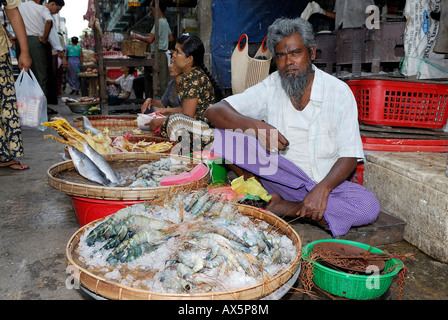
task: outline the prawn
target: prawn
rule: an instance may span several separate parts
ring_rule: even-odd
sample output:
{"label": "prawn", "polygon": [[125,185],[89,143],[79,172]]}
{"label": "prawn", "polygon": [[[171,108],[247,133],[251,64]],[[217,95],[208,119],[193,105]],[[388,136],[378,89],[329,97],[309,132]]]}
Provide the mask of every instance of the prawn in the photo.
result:
{"label": "prawn", "polygon": [[216,198],[212,198],[212,199],[208,201],[199,209],[193,212],[192,213],[192,214],[197,216],[197,217],[201,216],[209,211],[210,209],[217,200]]}
{"label": "prawn", "polygon": [[86,239],[87,246],[91,246],[97,241],[103,241],[108,238],[114,234],[114,227],[121,222],[127,219],[131,216],[131,212],[128,206],[126,208],[119,210],[115,214],[111,215],[108,219],[97,226],[92,230],[91,230]]}
{"label": "prawn", "polygon": [[205,267],[211,269],[218,267],[223,264],[226,260],[224,256],[220,255],[218,255],[211,259],[206,260],[205,263]]}
{"label": "prawn", "polygon": [[213,231],[218,234],[230,240],[232,240],[246,247],[249,247],[249,245],[242,239],[232,232],[226,228],[214,228]]}
{"label": "prawn", "polygon": [[200,197],[194,205],[191,210],[191,212],[193,215],[197,215],[200,211],[205,205],[209,199],[210,197],[211,196],[207,193]]}
{"label": "prawn", "polygon": [[117,233],[122,240],[127,233],[129,229],[134,230],[146,230],[155,229],[159,230],[162,229],[166,229],[174,223],[164,220],[156,219],[147,217],[142,215],[134,215],[122,223],[120,225],[117,231]]}
{"label": "prawn", "polygon": [[204,189],[200,189],[194,194],[188,204],[184,207],[185,211],[190,212],[190,211],[195,203],[197,202],[199,198],[206,194],[206,190]]}
{"label": "prawn", "polygon": [[143,243],[147,242],[153,244],[155,244],[160,241],[169,238],[169,233],[165,231],[161,230],[144,230],[137,233],[127,240],[122,242],[115,250],[111,252],[107,259],[107,261],[116,259],[124,262],[135,247]]}
{"label": "prawn", "polygon": [[176,252],[176,255],[182,263],[192,269],[192,273],[198,272],[199,271],[203,269],[204,265],[204,261],[196,252],[192,252],[188,254],[185,253],[180,250]]}

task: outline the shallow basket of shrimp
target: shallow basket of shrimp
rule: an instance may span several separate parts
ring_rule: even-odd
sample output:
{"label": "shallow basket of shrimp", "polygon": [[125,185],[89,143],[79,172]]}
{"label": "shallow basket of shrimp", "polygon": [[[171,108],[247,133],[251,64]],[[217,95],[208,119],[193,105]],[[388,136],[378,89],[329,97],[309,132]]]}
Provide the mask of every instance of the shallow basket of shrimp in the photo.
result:
{"label": "shallow basket of shrimp", "polygon": [[[128,212],[121,211],[114,214],[114,218],[101,218],[79,229],[71,238],[66,247],[66,255],[68,267],[76,269],[72,273],[79,284],[93,294],[102,298],[118,300],[162,300],[224,300],[253,300],[266,298],[270,295],[291,284],[290,280],[300,272],[302,245],[301,239],[294,229],[281,218],[263,209],[221,201],[215,202],[208,212],[189,216],[187,205],[182,209],[181,202],[164,201],[163,205],[176,217],[183,212],[178,218],[167,217],[155,202],[128,207]],[[138,232],[109,251],[104,251],[105,246],[115,240],[105,240],[101,238],[101,230],[110,230],[110,225],[128,226],[128,233],[136,216],[129,213],[139,206],[148,208],[146,212],[152,212],[150,217],[165,217],[164,232],[169,232],[169,236],[144,253],[134,247],[130,248],[130,242],[143,232]],[[222,225],[230,213],[232,221],[239,221],[238,226],[231,227]],[[288,254],[279,255],[275,248],[285,245],[288,249]],[[118,214],[127,214],[125,222],[119,223]],[[219,258],[221,254],[225,255],[223,262],[210,264]],[[136,252],[142,255],[137,258],[128,259]],[[117,254],[126,252],[125,259],[119,258]],[[189,195],[180,197],[186,201],[190,201]],[[275,264],[275,270],[269,271],[268,267]],[[123,229],[112,229],[119,233],[123,233]],[[98,255],[104,255],[108,258],[103,260]],[[244,230],[234,228],[250,228],[240,234]],[[244,248],[240,248],[242,240],[245,244]],[[282,240],[275,245],[277,237]],[[148,225],[154,220],[145,220]],[[213,209],[219,205],[222,209]],[[188,193],[194,195],[197,191]]]}
{"label": "shallow basket of shrimp", "polygon": [[201,178],[196,180],[177,185],[161,186],[154,186],[130,187],[139,167],[145,164],[153,163],[161,159],[168,158],[184,163],[187,171],[193,169],[201,161],[188,157],[158,153],[119,153],[103,155],[109,165],[127,182],[122,186],[108,187],[93,183],[79,175],[76,170],[72,161],[65,161],[52,165],[47,171],[47,176],[49,185],[57,190],[70,196],[95,199],[118,201],[124,201],[151,200],[175,192],[195,190],[206,185],[210,182],[210,173],[208,168]]}

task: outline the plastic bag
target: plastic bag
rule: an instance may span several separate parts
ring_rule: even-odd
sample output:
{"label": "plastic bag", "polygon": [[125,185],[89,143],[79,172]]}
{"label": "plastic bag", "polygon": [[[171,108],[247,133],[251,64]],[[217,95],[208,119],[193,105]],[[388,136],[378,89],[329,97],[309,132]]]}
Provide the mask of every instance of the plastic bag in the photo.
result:
{"label": "plastic bag", "polygon": [[404,15],[407,19],[406,28],[403,35],[405,57],[401,60],[400,67],[400,72],[407,77],[414,77],[417,79],[433,79],[446,78],[448,75],[448,61],[445,57],[445,54],[435,53],[434,48],[439,30],[439,21],[431,18],[431,12],[437,13],[440,12],[440,1],[434,0],[428,0],[422,1],[418,0],[407,0],[404,10]]}
{"label": "plastic bag", "polygon": [[47,100],[40,86],[31,69],[29,69],[29,73],[22,69],[15,83],[15,87],[18,109],[21,125],[23,127],[36,129],[43,131],[47,128],[41,124],[48,121],[47,108]]}
{"label": "plastic bag", "polygon": [[157,112],[152,112],[154,113],[147,114],[143,114],[139,113],[137,119],[138,128],[140,129],[144,129],[148,130],[149,128],[149,127],[145,125],[151,121],[151,120],[161,118],[166,118],[166,116],[162,114]]}
{"label": "plastic bag", "polygon": [[248,180],[244,180],[244,176],[240,176],[232,181],[231,184],[232,189],[238,192],[246,193],[255,197],[258,197],[267,202],[269,202],[272,196],[268,194],[267,190],[263,188],[263,186],[253,177],[249,178]]}

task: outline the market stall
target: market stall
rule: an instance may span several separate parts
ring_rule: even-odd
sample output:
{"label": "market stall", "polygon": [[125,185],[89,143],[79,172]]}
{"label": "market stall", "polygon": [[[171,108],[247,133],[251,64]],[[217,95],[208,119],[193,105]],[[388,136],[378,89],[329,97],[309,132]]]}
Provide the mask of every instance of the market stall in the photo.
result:
{"label": "market stall", "polygon": [[[154,44],[155,52],[150,57],[142,58],[128,58],[128,57],[121,59],[104,59],[102,45],[102,32],[100,24],[101,14],[101,10],[99,0],[94,0],[94,8],[88,8],[93,10],[93,22],[88,23],[93,25],[95,44],[95,50],[98,54],[98,84],[99,90],[101,111],[103,115],[107,115],[111,109],[107,104],[106,67],[113,67],[129,66],[138,67],[143,67],[145,76],[145,92],[147,97],[150,91],[150,76],[152,72],[152,90],[154,95],[157,95],[159,90],[158,73],[160,71],[152,67],[157,64],[159,58],[158,47],[159,40],[158,37],[158,16],[159,0],[155,0],[155,37]],[[123,105],[121,106],[114,106],[114,108],[124,109],[135,108],[135,105],[129,106]]]}

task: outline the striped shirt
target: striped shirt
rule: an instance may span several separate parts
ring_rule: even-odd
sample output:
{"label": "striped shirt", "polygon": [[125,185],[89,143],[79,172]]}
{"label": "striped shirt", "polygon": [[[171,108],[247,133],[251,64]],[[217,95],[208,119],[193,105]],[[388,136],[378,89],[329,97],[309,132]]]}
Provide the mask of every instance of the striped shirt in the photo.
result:
{"label": "striped shirt", "polygon": [[[357,105],[351,89],[342,81],[320,70],[313,65],[315,73],[309,102],[305,109],[308,114],[305,120],[300,112],[294,108],[282,86],[278,71],[273,73],[261,82],[247,89],[242,93],[231,96],[225,99],[232,107],[245,116],[265,121],[278,129],[288,140],[290,144],[286,150],[279,153],[306,172],[312,180],[318,183],[325,178],[336,161],[341,157],[355,157],[359,160],[363,159],[363,148],[359,130]],[[300,129],[297,124],[309,123],[307,132],[301,125]],[[306,153],[307,157],[297,157],[301,153]],[[304,146],[309,148],[304,152]],[[305,138],[307,143],[302,143]]]}

